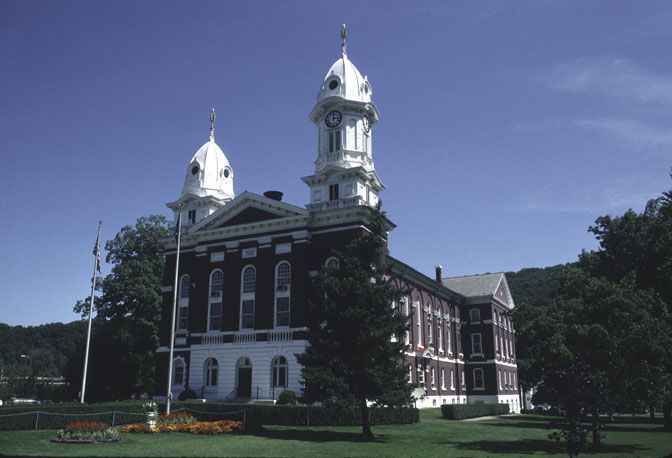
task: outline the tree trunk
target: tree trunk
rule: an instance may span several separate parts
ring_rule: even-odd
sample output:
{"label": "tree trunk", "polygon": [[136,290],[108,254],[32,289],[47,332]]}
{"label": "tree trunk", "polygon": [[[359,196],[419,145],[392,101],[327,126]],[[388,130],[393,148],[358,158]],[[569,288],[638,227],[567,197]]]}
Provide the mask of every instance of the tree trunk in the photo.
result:
{"label": "tree trunk", "polygon": [[362,433],[365,440],[369,440],[374,437],[371,429],[369,411],[366,401],[366,399],[363,399],[360,404],[362,419]]}
{"label": "tree trunk", "polygon": [[599,428],[599,416],[597,406],[593,406],[591,410],[592,422],[592,443],[595,448],[600,447],[601,443]]}
{"label": "tree trunk", "polygon": [[653,419],[655,418],[655,405],[654,401],[651,401],[650,404],[650,410],[649,408],[650,414],[650,418]]}
{"label": "tree trunk", "polygon": [[670,400],[666,400],[663,405],[663,413],[665,429],[670,430],[672,430],[672,401]]}

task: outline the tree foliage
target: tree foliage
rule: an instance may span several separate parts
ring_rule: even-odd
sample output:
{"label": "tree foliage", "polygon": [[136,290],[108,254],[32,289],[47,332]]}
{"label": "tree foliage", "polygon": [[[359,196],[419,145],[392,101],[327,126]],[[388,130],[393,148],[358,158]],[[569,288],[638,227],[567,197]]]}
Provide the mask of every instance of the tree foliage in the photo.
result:
{"label": "tree foliage", "polygon": [[369,423],[367,401],[392,406],[409,404],[410,400],[410,389],[402,363],[405,344],[399,339],[392,340],[391,336],[401,336],[408,326],[408,319],[390,307],[394,302],[398,303],[403,294],[386,275],[385,255],[386,219],[379,209],[370,211],[370,233],[353,240],[340,251],[335,253],[339,260],[338,268],[324,267],[314,280],[313,294],[308,307],[308,336],[309,346],[304,354],[298,355],[299,362],[303,365],[304,397],[306,401],[335,401],[358,406],[362,413],[363,434],[366,438],[372,435]]}
{"label": "tree foliage", "polygon": [[[98,400],[108,400],[126,398],[133,394],[152,391],[154,384],[154,353],[158,344],[158,330],[160,322],[161,287],[164,264],[162,239],[168,236],[168,224],[164,216],[153,215],[139,218],[134,226],[125,225],[114,238],[106,242],[106,261],[113,264],[111,273],[97,283],[102,295],[94,302],[97,313],[91,345],[89,379],[87,383],[87,399]],[[67,376],[76,380],[77,366],[83,364],[83,353],[74,357]],[[89,299],[77,303],[75,311],[86,315]]]}

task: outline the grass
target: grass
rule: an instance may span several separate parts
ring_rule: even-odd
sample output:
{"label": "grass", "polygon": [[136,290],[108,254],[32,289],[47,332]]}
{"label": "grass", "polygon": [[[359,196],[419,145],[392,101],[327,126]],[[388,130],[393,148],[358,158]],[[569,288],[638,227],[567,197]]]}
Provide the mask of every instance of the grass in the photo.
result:
{"label": "grass", "polygon": [[[122,434],[122,441],[116,444],[82,445],[55,444],[50,442],[55,430],[0,432],[0,455],[19,456],[224,456],[289,456],[294,457],[313,456],[442,456],[478,457],[483,456],[517,456],[535,454],[550,456],[566,456],[558,446],[546,437],[553,429],[548,417],[529,415],[510,416],[478,421],[449,421],[441,418],[439,409],[429,409],[421,411],[421,425],[375,426],[374,433],[378,436],[374,442],[362,442],[359,427],[312,427],[308,429],[299,427],[267,426],[263,430],[246,433],[217,436],[199,436],[181,433],[161,434]],[[672,433],[664,432],[661,424],[622,420],[606,427],[604,447],[589,456],[613,457],[650,456],[672,456]]]}

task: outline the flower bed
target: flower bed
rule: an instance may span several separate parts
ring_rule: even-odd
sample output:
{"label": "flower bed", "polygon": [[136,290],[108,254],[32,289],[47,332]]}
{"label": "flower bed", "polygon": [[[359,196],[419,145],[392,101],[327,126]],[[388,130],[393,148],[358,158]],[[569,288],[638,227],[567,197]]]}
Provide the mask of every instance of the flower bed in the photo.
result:
{"label": "flower bed", "polygon": [[103,443],[116,442],[120,440],[118,430],[109,426],[105,423],[92,421],[77,421],[67,424],[64,429],[57,431],[56,435],[51,441],[61,443],[76,443],[80,444]]}
{"label": "flower bed", "polygon": [[161,414],[159,418],[159,423],[175,424],[192,423],[196,422],[196,420],[191,414],[184,412],[176,412],[178,413],[165,414]]}
{"label": "flower bed", "polygon": [[202,421],[196,421],[191,416],[192,421],[170,422],[159,422],[155,428],[150,428],[145,424],[140,423],[130,424],[122,427],[121,431],[125,433],[152,433],[175,432],[184,432],[194,434],[217,435],[232,432],[245,431],[245,425],[243,422],[228,420],[224,420],[208,422]]}

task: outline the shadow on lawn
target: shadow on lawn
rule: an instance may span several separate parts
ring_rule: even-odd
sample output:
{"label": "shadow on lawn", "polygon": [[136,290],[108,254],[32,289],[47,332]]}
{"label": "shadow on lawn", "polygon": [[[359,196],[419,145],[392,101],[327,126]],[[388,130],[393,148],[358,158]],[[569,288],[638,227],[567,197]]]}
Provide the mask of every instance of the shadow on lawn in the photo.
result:
{"label": "shadow on lawn", "polygon": [[[494,453],[533,454],[541,452],[550,453],[560,453],[564,451],[562,447],[553,441],[537,439],[525,439],[517,441],[488,441],[462,442],[449,442],[458,449],[481,451],[488,453]],[[647,449],[636,445],[604,444],[596,451],[601,454],[611,454],[624,453],[633,454]]]}
{"label": "shadow on lawn", "polygon": [[349,432],[327,431],[318,431],[309,429],[303,430],[272,430],[263,429],[251,430],[244,434],[271,439],[292,440],[307,442],[343,442],[366,443],[383,443],[388,442],[384,435],[378,435],[372,440],[365,440],[361,433]]}

